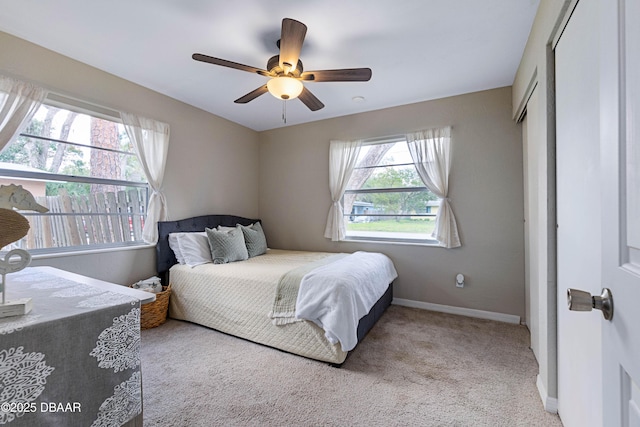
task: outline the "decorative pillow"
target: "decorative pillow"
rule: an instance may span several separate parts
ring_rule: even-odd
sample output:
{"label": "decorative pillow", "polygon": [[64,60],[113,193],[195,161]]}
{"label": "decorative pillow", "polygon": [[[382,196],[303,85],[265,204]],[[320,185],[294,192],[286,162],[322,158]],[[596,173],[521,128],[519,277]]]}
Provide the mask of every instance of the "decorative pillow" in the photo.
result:
{"label": "decorative pillow", "polygon": [[248,259],[248,254],[242,231],[239,225],[236,228],[228,232],[219,231],[215,229],[205,228],[211,249],[211,254],[214,264],[220,264],[244,260]]}
{"label": "decorative pillow", "polygon": [[248,256],[250,258],[266,253],[267,249],[266,237],[265,236],[262,228],[260,222],[256,222],[249,226],[244,226],[240,225],[242,231],[244,236],[245,243],[247,248]]}

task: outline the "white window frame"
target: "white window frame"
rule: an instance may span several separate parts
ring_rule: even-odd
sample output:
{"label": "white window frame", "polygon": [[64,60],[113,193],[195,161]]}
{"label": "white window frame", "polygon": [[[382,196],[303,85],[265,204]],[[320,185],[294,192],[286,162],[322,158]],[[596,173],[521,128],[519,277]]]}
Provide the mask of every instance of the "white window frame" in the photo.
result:
{"label": "white window frame", "polygon": [[[62,182],[75,182],[89,184],[97,184],[136,188],[144,188],[145,192],[144,200],[148,206],[150,188],[148,182],[141,182],[113,179],[50,173],[25,170],[20,170],[0,168],[0,177],[4,178],[31,179]],[[103,107],[72,98],[49,92],[42,104],[48,106],[59,108],[122,124],[119,112]],[[126,240],[121,242],[103,243],[96,243],[33,249],[28,249],[29,253],[33,255],[75,252],[91,252],[98,250],[113,248],[123,248],[149,246],[141,238],[137,240]],[[82,213],[81,216],[109,216],[113,218],[119,216],[126,216],[130,218],[141,216],[145,221],[147,213],[147,206],[143,206],[142,213]],[[53,217],[77,216],[81,214],[73,213],[52,212],[42,213],[31,211],[21,211],[20,213],[26,217],[48,216]],[[31,135],[21,132],[19,136],[35,138],[41,140],[76,146],[88,147],[86,145],[39,136]],[[96,149],[128,155],[138,156],[135,152],[128,152],[114,149],[92,147]],[[5,253],[9,250],[5,248],[0,253]]]}
{"label": "white window frame", "polygon": [[[358,235],[346,227],[346,232],[344,241],[360,241],[383,242],[429,245],[438,246],[438,241],[430,237],[425,238],[385,235],[372,236]],[[350,189],[347,187],[341,201],[344,210],[345,206],[345,197],[350,194],[384,193],[419,192],[430,192],[426,186],[422,186],[412,187],[379,188],[373,189]],[[380,218],[389,217],[420,217],[435,218],[437,213],[427,213],[425,205],[425,212],[417,214],[376,214],[374,213],[362,214],[343,213],[345,224],[348,224],[350,217],[376,217]],[[403,135],[396,136],[363,140],[362,147],[374,145],[387,144],[406,143],[406,137]],[[413,162],[409,163],[399,163],[386,166],[416,166]],[[354,172],[359,169],[371,168],[372,169],[381,167],[380,165],[361,167],[355,166]]]}

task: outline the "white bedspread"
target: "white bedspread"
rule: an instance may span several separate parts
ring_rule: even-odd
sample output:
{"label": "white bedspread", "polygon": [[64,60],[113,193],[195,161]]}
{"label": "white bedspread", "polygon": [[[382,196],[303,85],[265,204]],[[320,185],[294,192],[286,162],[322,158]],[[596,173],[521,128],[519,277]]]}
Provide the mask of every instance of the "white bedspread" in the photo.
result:
{"label": "white bedspread", "polygon": [[304,276],[301,282],[296,304],[296,317],[312,321],[325,330],[325,336],[333,344],[340,342],[343,351],[351,351],[357,345],[357,328],[359,320],[368,313],[375,303],[385,292],[389,284],[398,276],[391,260],[385,254],[364,252],[356,252],[332,263],[317,268]]}

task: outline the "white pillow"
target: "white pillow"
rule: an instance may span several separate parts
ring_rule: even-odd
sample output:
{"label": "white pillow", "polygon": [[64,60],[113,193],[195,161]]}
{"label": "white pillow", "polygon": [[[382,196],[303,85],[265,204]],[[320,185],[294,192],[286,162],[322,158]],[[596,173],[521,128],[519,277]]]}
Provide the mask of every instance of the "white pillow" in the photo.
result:
{"label": "white pillow", "polygon": [[181,264],[185,264],[191,267],[212,262],[211,250],[209,245],[209,241],[205,232],[195,232],[191,233],[170,233],[169,237],[170,247],[171,245],[171,234],[175,235],[177,242],[178,251],[180,254],[183,261],[181,263],[176,252],[176,258]]}
{"label": "white pillow", "polygon": [[178,241],[178,235],[181,234],[185,234],[183,233],[170,233],[168,239],[169,245],[171,249],[172,249],[179,264],[185,264],[185,261],[179,246]]}
{"label": "white pillow", "polygon": [[217,225],[217,230],[223,232],[228,232],[232,231],[236,229],[236,226],[232,227],[224,226],[219,225],[218,227]]}

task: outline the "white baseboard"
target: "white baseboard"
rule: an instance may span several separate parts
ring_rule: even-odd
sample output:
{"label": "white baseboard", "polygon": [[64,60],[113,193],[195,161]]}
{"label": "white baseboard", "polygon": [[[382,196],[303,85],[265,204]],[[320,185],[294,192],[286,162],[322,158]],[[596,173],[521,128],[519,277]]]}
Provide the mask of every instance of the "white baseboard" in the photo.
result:
{"label": "white baseboard", "polygon": [[520,324],[520,316],[505,314],[480,310],[457,307],[410,300],[407,299],[393,298],[392,304],[403,306],[428,310],[471,317],[493,320],[498,321],[515,324]]}
{"label": "white baseboard", "polygon": [[538,375],[537,378],[536,383],[545,411],[556,414],[558,413],[558,402],[557,398],[549,397],[546,388],[542,382],[540,375]]}

